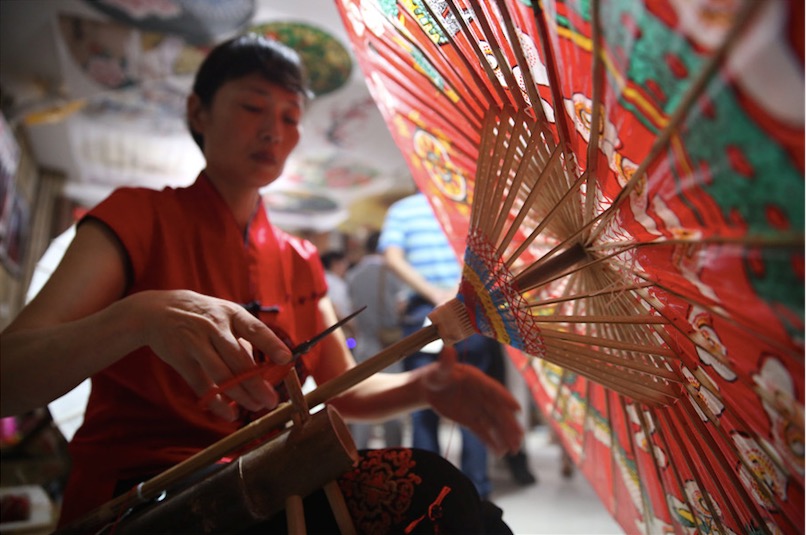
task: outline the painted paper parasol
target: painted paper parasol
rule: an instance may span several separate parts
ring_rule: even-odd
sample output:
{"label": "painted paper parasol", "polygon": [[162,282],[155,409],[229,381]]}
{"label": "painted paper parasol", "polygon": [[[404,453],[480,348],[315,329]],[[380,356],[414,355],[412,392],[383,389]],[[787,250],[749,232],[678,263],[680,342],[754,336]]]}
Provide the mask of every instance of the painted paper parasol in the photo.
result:
{"label": "painted paper parasol", "polygon": [[803,324],[804,134],[803,5],[782,0],[756,1],[613,0],[520,2],[339,0],[338,5],[367,83],[420,189],[425,192],[466,267],[459,299],[468,311],[474,329],[508,344],[536,399],[578,465],[622,527],[629,533],[791,533],[804,531],[804,371]]}

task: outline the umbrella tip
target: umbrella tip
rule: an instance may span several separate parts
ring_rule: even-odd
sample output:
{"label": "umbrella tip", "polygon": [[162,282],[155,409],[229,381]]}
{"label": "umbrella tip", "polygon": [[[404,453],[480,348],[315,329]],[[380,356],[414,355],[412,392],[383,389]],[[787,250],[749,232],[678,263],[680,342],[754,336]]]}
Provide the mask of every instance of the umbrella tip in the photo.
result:
{"label": "umbrella tip", "polygon": [[432,323],[436,326],[438,334],[445,344],[451,346],[475,334],[475,330],[468,313],[462,302],[458,298],[454,298],[436,307],[428,316]]}

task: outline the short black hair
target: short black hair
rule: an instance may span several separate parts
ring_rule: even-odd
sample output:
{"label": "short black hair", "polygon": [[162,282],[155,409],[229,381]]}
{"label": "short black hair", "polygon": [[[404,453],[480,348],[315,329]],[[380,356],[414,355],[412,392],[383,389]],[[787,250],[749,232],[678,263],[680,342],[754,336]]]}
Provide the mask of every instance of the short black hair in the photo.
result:
{"label": "short black hair", "polygon": [[367,238],[365,244],[365,249],[367,253],[372,254],[377,252],[377,250],[381,233],[378,231],[372,231]]}
{"label": "short black hair", "polygon": [[[192,90],[199,98],[203,106],[209,107],[218,89],[227,82],[255,73],[262,75],[266,80],[302,95],[305,102],[313,98],[308,86],[305,70],[299,55],[295,50],[279,42],[254,33],[250,33],[230,39],[218,45],[210,51],[197,71]],[[195,142],[203,149],[203,137],[188,126]]]}
{"label": "short black hair", "polygon": [[346,255],[344,252],[336,250],[330,250],[320,255],[323,266],[326,270],[330,270],[334,263],[342,260],[346,260]]}

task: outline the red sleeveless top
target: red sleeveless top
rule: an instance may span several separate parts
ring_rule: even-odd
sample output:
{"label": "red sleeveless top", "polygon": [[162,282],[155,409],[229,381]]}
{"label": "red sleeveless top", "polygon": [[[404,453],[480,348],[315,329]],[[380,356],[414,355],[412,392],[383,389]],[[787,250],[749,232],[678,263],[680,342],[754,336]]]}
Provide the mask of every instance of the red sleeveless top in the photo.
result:
{"label": "red sleeveless top", "polygon": [[[322,329],[316,303],[326,292],[325,276],[315,246],[273,227],[260,203],[244,237],[228,207],[204,173],[189,187],[158,191],[141,188],[122,188],[84,216],[103,222],[117,236],[127,255],[130,271],[127,295],[146,290],[187,289],[243,304],[256,303],[277,311],[261,313],[258,317],[294,344],[309,338]],[[73,465],[63,501],[61,525],[69,522],[111,499],[117,481],[155,474],[176,464],[236,430],[243,422],[224,422],[198,406],[198,397],[179,375],[148,348],[141,348],[92,377],[92,388],[83,424],[69,445]],[[309,370],[315,367],[319,354],[317,347],[300,359]]]}

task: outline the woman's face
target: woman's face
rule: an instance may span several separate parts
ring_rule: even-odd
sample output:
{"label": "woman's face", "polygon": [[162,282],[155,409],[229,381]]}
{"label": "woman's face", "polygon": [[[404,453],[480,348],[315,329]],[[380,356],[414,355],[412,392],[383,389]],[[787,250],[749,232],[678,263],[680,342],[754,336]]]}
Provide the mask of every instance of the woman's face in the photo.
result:
{"label": "woman's face", "polygon": [[207,172],[212,179],[234,185],[236,181],[242,186],[259,188],[272,182],[280,176],[287,158],[299,141],[301,132],[300,124],[303,102],[300,94],[269,82],[258,73],[226,82],[218,89],[209,108],[204,107],[195,95],[190,96],[188,110],[191,126],[204,137],[204,154],[207,164]]}

